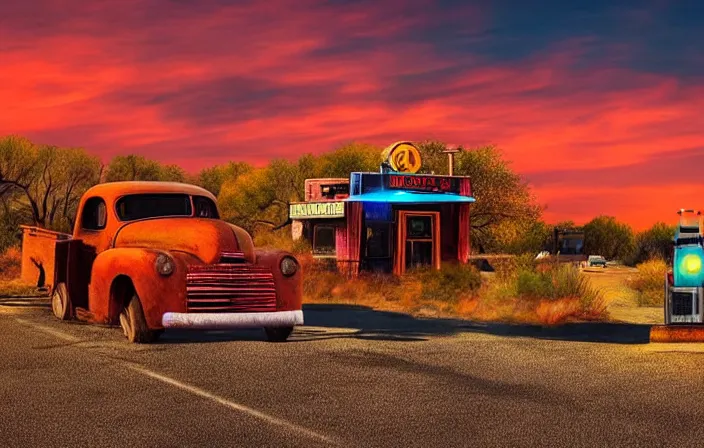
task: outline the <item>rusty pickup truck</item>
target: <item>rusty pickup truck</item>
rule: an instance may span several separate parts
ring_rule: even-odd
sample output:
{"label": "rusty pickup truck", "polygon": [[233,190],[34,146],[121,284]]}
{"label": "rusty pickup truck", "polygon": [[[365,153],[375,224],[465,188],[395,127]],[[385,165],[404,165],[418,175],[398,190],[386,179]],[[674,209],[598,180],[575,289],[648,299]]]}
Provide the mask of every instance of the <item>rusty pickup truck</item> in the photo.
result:
{"label": "rusty pickup truck", "polygon": [[264,327],[268,341],[286,341],[296,325],[303,325],[302,298],[302,272],[298,260],[287,252],[255,249],[251,236],[244,230],[220,219],[214,196],[206,190],[193,185],[161,182],[115,182],[96,185],[87,191],[81,199],[72,236],[35,227],[23,227],[22,258],[22,279],[50,289],[53,314],[61,320],[77,319],[93,323],[120,326],[129,342],[144,343],[153,342],[166,330],[173,328],[209,330]]}

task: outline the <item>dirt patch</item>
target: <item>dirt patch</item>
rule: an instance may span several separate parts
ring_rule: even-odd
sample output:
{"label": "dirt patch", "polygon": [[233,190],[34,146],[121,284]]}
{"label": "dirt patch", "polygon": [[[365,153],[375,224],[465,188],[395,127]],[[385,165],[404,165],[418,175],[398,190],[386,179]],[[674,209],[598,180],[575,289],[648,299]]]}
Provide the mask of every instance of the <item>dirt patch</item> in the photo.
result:
{"label": "dirt patch", "polygon": [[583,271],[594,287],[603,291],[607,302],[607,308],[611,321],[644,324],[660,324],[664,322],[663,308],[659,306],[639,306],[637,292],[628,285],[638,276],[638,270],[634,268],[619,267],[615,268],[609,267],[605,269],[588,269]]}

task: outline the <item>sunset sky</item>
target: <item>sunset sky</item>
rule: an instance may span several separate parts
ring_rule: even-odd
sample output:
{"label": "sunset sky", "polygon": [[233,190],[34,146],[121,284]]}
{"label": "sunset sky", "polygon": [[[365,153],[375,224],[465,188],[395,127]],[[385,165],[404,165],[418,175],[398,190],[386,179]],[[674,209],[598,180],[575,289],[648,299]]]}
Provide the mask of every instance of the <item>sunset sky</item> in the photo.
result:
{"label": "sunset sky", "polygon": [[456,145],[496,144],[533,186],[549,220],[572,219],[580,223],[599,214],[613,215],[640,229],[660,220],[674,223],[676,208],[704,207],[704,7],[702,0],[642,1],[549,1],[360,1],[272,0],[253,2],[217,0],[7,0],[0,2],[0,135],[21,134],[41,143],[83,147],[107,160],[117,154],[136,153],[165,162],[180,164],[189,171],[234,159],[263,164],[272,157],[294,158],[302,152],[321,153],[353,139],[385,146],[397,140],[439,139]]}

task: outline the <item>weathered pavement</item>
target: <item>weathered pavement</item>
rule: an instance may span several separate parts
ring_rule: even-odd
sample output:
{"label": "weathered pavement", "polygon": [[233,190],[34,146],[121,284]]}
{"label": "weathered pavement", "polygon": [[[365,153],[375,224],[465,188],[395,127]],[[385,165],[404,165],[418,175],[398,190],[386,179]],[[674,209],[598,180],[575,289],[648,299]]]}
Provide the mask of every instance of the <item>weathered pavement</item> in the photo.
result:
{"label": "weathered pavement", "polygon": [[701,446],[704,435],[704,344],[648,344],[648,326],[632,325],[582,324],[554,330],[433,320],[425,321],[399,315],[349,307],[310,306],[306,311],[307,326],[297,330],[289,344],[267,344],[259,331],[224,333],[165,333],[162,343],[144,346],[127,344],[119,330],[55,321],[47,307],[0,306],[0,446],[113,446],[136,447],[209,446],[355,446],[360,447],[507,446]]}

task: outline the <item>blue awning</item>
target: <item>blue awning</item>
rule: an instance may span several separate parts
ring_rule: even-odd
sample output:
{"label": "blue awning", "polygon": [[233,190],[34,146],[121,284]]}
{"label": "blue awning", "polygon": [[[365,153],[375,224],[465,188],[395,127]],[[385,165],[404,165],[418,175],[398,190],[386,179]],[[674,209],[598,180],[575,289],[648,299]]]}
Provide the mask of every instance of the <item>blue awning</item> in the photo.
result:
{"label": "blue awning", "polygon": [[346,201],[353,202],[399,203],[408,204],[452,203],[471,203],[475,202],[475,198],[453,194],[431,193],[391,190],[381,190],[362,194],[350,196]]}

